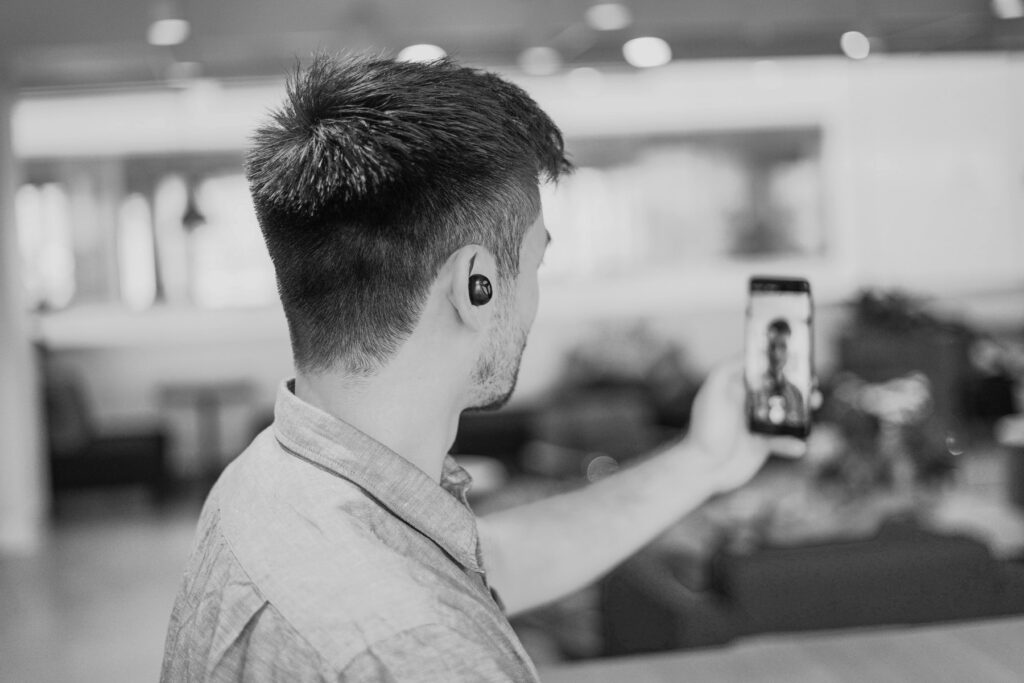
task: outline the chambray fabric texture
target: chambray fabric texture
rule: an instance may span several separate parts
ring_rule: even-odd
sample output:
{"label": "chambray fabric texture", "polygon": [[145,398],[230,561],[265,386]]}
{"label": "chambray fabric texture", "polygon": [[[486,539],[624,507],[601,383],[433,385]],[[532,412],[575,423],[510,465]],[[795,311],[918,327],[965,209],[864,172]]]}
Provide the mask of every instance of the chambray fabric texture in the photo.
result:
{"label": "chambray fabric texture", "polygon": [[465,499],[471,478],[448,456],[440,485],[393,451],[349,425],[297,399],[289,381],[278,390],[274,422],[222,474],[203,507],[194,545],[170,619],[161,677],[163,682],[194,681],[537,681],[536,670],[486,584],[475,518]]}

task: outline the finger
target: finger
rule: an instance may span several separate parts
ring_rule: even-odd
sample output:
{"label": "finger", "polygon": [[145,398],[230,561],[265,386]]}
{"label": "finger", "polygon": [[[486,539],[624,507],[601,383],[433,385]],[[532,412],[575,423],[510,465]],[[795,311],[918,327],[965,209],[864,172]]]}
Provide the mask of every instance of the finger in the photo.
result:
{"label": "finger", "polygon": [[811,409],[815,411],[819,409],[823,403],[823,395],[821,391],[816,388],[811,392],[809,403]]}
{"label": "finger", "polygon": [[735,358],[721,363],[713,368],[704,383],[710,387],[714,387],[719,391],[724,391],[728,395],[732,395],[745,389],[743,378],[744,367],[742,358]]}
{"label": "finger", "polygon": [[788,458],[799,458],[805,455],[807,450],[807,445],[805,441],[795,437],[781,436],[776,437],[771,437],[767,439],[767,444],[770,454]]}

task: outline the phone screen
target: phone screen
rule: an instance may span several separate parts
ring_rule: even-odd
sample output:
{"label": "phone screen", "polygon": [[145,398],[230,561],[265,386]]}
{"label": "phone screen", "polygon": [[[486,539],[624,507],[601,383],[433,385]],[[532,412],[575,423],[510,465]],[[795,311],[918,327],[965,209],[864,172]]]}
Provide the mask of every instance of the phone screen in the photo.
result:
{"label": "phone screen", "polygon": [[751,279],[746,320],[746,345],[745,377],[747,392],[748,428],[754,432],[806,437],[810,430],[810,399],[813,388],[813,338],[812,329],[813,309],[809,282],[801,279],[756,277]]}

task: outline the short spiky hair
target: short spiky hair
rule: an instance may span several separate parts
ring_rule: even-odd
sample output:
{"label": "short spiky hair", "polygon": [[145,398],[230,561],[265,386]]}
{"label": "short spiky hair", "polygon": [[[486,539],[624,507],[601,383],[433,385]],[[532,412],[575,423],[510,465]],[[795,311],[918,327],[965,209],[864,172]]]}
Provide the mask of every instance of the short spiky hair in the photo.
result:
{"label": "short spiky hair", "polygon": [[516,276],[521,239],[539,213],[538,182],[571,171],[559,129],[524,91],[493,74],[465,67],[446,59],[427,63],[407,63],[378,58],[343,58],[318,53],[306,68],[298,67],[287,83],[287,100],[256,133],[245,164],[255,207],[274,267],[287,319],[297,368],[316,372],[343,363],[346,372],[372,374],[397,348],[415,326],[431,283],[448,257],[464,244],[479,243],[495,252],[501,277]]}

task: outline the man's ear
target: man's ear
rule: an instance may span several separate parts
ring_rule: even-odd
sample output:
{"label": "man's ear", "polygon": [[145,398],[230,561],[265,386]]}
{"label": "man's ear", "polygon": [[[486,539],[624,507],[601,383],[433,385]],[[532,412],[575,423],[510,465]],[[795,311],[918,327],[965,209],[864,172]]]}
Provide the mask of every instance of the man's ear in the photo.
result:
{"label": "man's ear", "polygon": [[[504,293],[499,291],[496,262],[492,253],[484,247],[477,245],[468,245],[456,251],[449,259],[449,271],[448,298],[460,321],[474,330],[484,330],[489,324],[498,299]],[[478,299],[475,303],[471,295],[471,278],[475,275],[485,277],[492,294],[489,300]]]}

